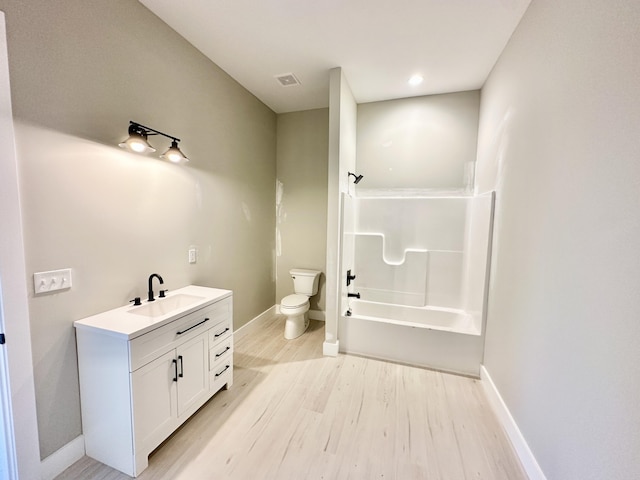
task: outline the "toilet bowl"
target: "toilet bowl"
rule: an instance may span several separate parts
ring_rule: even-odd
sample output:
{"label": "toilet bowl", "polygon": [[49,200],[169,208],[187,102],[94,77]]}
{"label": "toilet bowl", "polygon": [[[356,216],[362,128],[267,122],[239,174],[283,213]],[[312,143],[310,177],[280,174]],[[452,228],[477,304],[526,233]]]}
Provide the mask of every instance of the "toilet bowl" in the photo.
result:
{"label": "toilet bowl", "polygon": [[317,293],[318,289],[318,280],[321,272],[316,270],[300,269],[291,269],[290,274],[294,283],[294,288],[295,294],[288,295],[281,300],[280,307],[280,313],[286,316],[284,336],[287,339],[293,339],[298,337],[304,333],[308,327],[309,323],[308,312],[310,307],[309,298]]}
{"label": "toilet bowl", "polygon": [[284,337],[287,339],[293,339],[298,337],[304,333],[309,325],[308,312],[310,305],[309,299],[306,295],[296,294],[285,296],[281,301],[280,310],[281,314],[286,315]]}

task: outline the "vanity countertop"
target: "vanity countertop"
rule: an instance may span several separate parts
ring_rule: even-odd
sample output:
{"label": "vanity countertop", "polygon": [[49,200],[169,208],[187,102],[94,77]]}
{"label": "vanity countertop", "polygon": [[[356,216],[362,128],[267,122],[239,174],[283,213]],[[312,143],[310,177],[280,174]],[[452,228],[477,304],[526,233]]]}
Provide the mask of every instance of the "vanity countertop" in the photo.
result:
{"label": "vanity countertop", "polygon": [[[167,293],[166,298],[158,298],[153,302],[142,301],[142,306],[127,305],[75,321],[74,326],[79,329],[97,330],[104,334],[132,339],[164,325],[174,320],[232,295],[232,291],[214,288],[191,285]],[[183,306],[177,306],[164,314],[162,305],[185,303]],[[176,302],[179,298],[183,302]]]}

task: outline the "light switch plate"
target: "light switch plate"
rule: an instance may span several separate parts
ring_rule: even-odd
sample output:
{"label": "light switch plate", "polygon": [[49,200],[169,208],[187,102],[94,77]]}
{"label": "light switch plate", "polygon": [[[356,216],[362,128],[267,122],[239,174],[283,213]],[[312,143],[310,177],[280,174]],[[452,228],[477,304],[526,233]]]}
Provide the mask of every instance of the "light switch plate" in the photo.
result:
{"label": "light switch plate", "polygon": [[34,273],[33,277],[34,281],[34,288],[35,294],[41,294],[55,291],[68,289],[72,287],[72,279],[71,268],[67,269],[63,269],[51,271]]}
{"label": "light switch plate", "polygon": [[191,264],[193,264],[197,262],[197,249],[195,248],[190,248],[188,251],[188,262]]}

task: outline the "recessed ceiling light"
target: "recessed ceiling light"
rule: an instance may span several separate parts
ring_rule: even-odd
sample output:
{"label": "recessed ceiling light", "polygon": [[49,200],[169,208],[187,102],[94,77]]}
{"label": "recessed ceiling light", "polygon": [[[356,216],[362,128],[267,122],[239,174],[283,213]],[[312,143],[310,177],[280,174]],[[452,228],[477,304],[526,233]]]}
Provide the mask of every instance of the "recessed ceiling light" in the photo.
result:
{"label": "recessed ceiling light", "polygon": [[414,74],[416,75],[411,76],[409,80],[408,81],[409,84],[413,86],[416,86],[422,83],[424,79],[422,75],[418,74]]}

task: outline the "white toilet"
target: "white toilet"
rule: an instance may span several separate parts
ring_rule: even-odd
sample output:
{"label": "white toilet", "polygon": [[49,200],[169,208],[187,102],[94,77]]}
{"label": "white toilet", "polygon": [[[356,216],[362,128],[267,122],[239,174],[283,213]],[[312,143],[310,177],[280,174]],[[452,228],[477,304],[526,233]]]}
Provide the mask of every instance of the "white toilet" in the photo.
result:
{"label": "white toilet", "polygon": [[289,295],[282,299],[280,305],[280,312],[286,317],[284,337],[287,339],[293,339],[298,337],[304,333],[309,325],[308,312],[310,304],[308,299],[317,293],[320,273],[320,271],[304,269],[291,269],[289,272],[293,280],[295,294]]}

